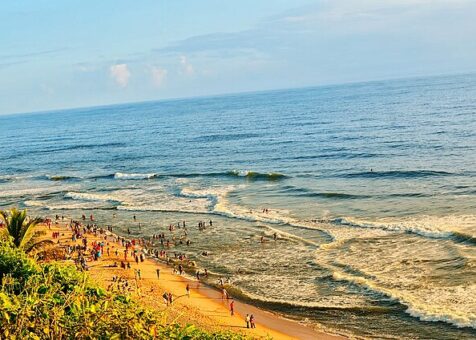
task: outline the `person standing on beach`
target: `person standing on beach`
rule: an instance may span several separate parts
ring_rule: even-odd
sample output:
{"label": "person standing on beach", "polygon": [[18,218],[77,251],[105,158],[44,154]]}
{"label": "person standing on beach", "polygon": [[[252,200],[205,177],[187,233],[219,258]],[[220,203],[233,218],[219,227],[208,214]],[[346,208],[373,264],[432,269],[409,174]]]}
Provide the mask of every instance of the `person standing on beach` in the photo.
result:
{"label": "person standing on beach", "polygon": [[250,322],[251,328],[256,328],[255,321],[255,319],[252,313],[250,316]]}
{"label": "person standing on beach", "polygon": [[246,314],[246,319],[245,317],[246,324],[246,328],[250,328],[250,315],[248,314]]}
{"label": "person standing on beach", "polygon": [[186,286],[186,293],[188,297],[189,299],[190,297],[190,286],[188,283]]}
{"label": "person standing on beach", "polygon": [[234,300],[231,301],[229,307],[230,305],[230,311],[232,317],[234,314]]}
{"label": "person standing on beach", "polygon": [[156,269],[157,279],[160,279],[160,269],[158,268]]}
{"label": "person standing on beach", "polygon": [[171,305],[173,302],[173,298],[172,293],[169,292],[168,295],[169,304]]}

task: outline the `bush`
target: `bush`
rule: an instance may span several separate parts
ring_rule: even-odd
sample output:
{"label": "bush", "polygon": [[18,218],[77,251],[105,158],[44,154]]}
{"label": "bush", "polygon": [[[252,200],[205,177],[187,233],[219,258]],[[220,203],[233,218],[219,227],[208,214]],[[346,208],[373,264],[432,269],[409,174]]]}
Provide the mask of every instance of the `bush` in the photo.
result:
{"label": "bush", "polygon": [[217,339],[244,339],[241,335],[229,332],[208,333],[190,325],[184,327],[177,324],[165,324],[163,316],[159,312],[144,308],[126,296],[108,292],[88,280],[87,274],[79,271],[74,266],[57,263],[39,264],[20,250],[12,248],[8,243],[0,242],[0,276],[1,280],[0,297],[0,339],[8,338],[25,339]]}
{"label": "bush", "polygon": [[30,276],[38,273],[40,269],[34,260],[30,258],[22,251],[12,246],[11,242],[7,241],[0,241],[0,281],[3,280],[4,275],[9,275],[20,283],[21,283],[25,280]]}

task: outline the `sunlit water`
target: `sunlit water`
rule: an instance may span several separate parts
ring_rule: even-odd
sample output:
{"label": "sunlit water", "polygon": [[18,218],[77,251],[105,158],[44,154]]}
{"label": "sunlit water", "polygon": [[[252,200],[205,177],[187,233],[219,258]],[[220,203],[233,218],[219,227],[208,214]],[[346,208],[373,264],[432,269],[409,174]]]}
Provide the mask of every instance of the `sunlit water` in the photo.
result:
{"label": "sunlit water", "polygon": [[[144,103],[37,114],[0,117],[0,208],[18,205],[29,208],[32,214],[78,216],[93,213],[100,223],[115,225],[118,231],[132,230],[134,236],[165,232],[169,238],[183,236],[183,230],[177,228],[171,236],[166,227],[185,219],[191,246],[177,245],[171,251],[183,252],[214,274],[231,278],[235,295],[308,323],[366,337],[463,339],[476,337],[476,76],[462,75],[322,87],[174,101]],[[212,219],[213,227],[199,232],[196,223]]]}

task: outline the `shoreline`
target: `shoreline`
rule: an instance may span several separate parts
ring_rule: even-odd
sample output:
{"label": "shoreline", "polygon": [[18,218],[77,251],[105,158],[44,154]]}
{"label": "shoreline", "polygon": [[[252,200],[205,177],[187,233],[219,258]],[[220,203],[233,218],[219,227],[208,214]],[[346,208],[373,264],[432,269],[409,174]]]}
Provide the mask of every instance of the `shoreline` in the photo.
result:
{"label": "shoreline", "polygon": [[[91,233],[86,234],[88,244],[94,241],[106,241],[113,249],[109,257],[105,251],[99,260],[88,262],[88,275],[106,289],[112,282],[112,276],[121,277],[136,283],[136,290],[132,292],[132,296],[147,306],[160,311],[165,311],[173,317],[180,323],[186,324],[190,323],[211,330],[228,330],[259,338],[288,339],[319,339],[328,340],[347,339],[343,336],[327,333],[302,324],[297,321],[284,318],[274,312],[234,299],[234,315],[231,317],[227,299],[223,300],[219,291],[214,286],[173,273],[172,267],[147,254],[143,262],[135,263],[134,259],[130,257],[128,261],[131,265],[131,269],[123,269],[119,267],[112,267],[113,263],[124,261],[122,255],[125,249],[119,244],[110,240],[110,238],[122,238],[127,240],[128,238],[109,231],[95,236]],[[53,224],[50,229],[45,225],[39,225],[37,230],[47,231],[45,239],[49,239],[49,232],[60,231],[59,243],[54,246],[65,246],[79,244],[79,239],[75,243],[71,240],[72,232],[67,223]],[[253,329],[246,329],[245,314],[253,314],[256,320],[257,328]],[[175,301],[169,306],[165,306],[162,296],[163,291],[172,293]],[[134,278],[137,268],[142,272],[140,281]],[[190,286],[190,297],[186,296],[186,285]],[[160,278],[157,279],[156,268],[160,269]],[[120,251],[118,257],[114,255],[116,248]],[[137,250],[143,250],[141,246],[136,246]]]}

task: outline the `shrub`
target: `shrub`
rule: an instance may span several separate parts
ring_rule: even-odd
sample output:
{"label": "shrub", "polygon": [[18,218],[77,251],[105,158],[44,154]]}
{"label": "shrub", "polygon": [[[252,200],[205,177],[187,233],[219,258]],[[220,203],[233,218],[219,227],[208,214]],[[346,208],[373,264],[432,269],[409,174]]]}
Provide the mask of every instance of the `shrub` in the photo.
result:
{"label": "shrub", "polygon": [[22,251],[16,248],[8,241],[0,241],[0,281],[4,280],[3,279],[4,275],[9,275],[21,283],[33,274],[37,274],[40,268],[34,260],[30,258]]}
{"label": "shrub", "polygon": [[192,325],[183,326],[176,324],[166,324],[163,317],[159,312],[144,308],[126,296],[108,292],[88,280],[88,276],[73,266],[60,263],[39,264],[20,250],[12,248],[11,244],[0,241],[0,274],[1,279],[0,298],[0,339],[8,338],[25,339],[217,339],[244,339],[241,335],[229,332],[208,333],[199,329]]}

